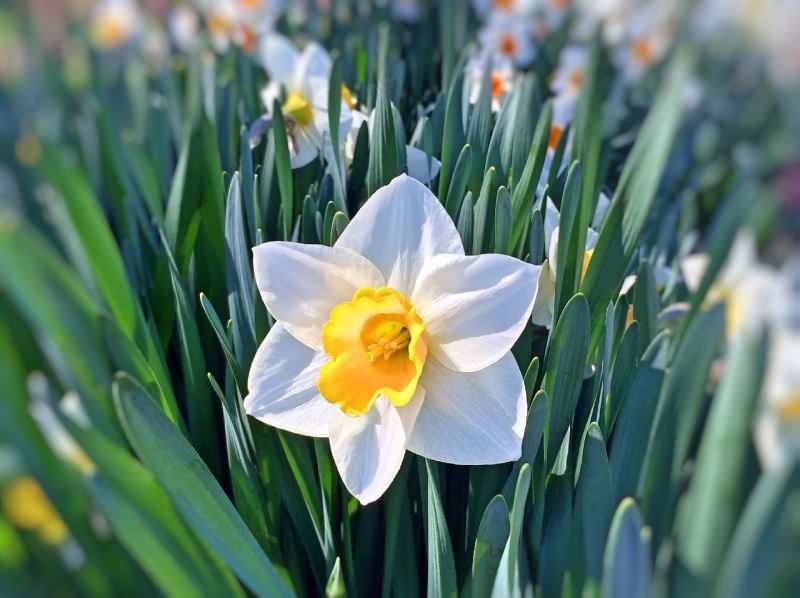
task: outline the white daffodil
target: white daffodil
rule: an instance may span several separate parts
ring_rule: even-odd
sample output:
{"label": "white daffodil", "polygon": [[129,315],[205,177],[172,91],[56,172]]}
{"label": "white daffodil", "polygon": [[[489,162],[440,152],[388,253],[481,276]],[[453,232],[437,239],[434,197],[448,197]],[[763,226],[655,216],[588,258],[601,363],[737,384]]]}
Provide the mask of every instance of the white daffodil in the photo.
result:
{"label": "white daffodil", "polygon": [[486,19],[495,14],[503,14],[520,18],[528,17],[532,15],[538,5],[538,0],[472,0],[472,5],[479,17]]}
{"label": "white daffodil", "polygon": [[572,4],[572,0],[539,0],[534,14],[535,26],[535,31],[538,38],[542,40],[555,31],[562,25]]}
{"label": "white daffodil", "polygon": [[[537,186],[537,192],[541,193],[548,182],[552,168],[557,169],[555,174],[560,174],[567,164],[562,160],[555,164],[556,152],[564,133],[574,120],[577,107],[577,95],[566,93],[553,98],[553,111],[547,148],[539,182]],[[563,155],[570,155],[571,136],[566,139],[567,144]]]}
{"label": "white daffodil", "polygon": [[91,16],[90,28],[93,41],[100,49],[109,50],[121,47],[135,39],[140,33],[142,26],[141,16],[134,2],[130,0],[103,0],[95,6]]}
{"label": "white daffodil", "polygon": [[181,51],[187,53],[192,51],[198,47],[198,42],[199,20],[198,15],[191,7],[184,5],[178,5],[170,14],[168,24],[168,30],[175,46]]}
{"label": "white daffodil", "polygon": [[493,13],[478,35],[483,50],[491,54],[498,54],[509,60],[517,67],[527,67],[533,60],[536,53],[536,48],[533,37],[533,23],[530,19],[522,18],[513,14],[499,13]]}
{"label": "white daffodil", "polygon": [[620,41],[613,54],[613,60],[621,70],[625,80],[630,83],[636,82],[652,67],[662,59],[669,48],[673,38],[674,26],[672,11],[664,5],[654,4],[639,8],[627,18]]}
{"label": "white daffodil", "polygon": [[[440,161],[430,156],[425,151],[410,145],[406,145],[406,166],[408,175],[425,184],[429,182],[438,175],[441,165]],[[352,117],[352,125],[346,137],[344,145],[344,154],[348,164],[353,161],[358,134],[362,125],[366,122],[370,135],[373,129],[375,113],[374,109],[369,116],[361,110],[353,109],[351,113]],[[342,94],[352,98],[348,89],[343,86]]]}
{"label": "white daffodil", "polygon": [[502,102],[512,89],[513,85],[514,69],[511,61],[503,56],[495,53],[491,54],[483,53],[471,59],[467,64],[466,71],[468,84],[469,101],[472,105],[478,101],[485,74],[487,68],[491,68],[490,78],[491,92],[491,106],[493,112],[498,112],[502,106]]}
{"label": "white daffodil", "polygon": [[347,488],[363,505],[379,498],[397,475],[406,450],[433,460],[457,464],[493,464],[519,459],[527,405],[522,375],[510,351],[530,316],[540,268],[505,255],[466,256],[456,228],[436,197],[419,182],[403,174],[378,191],[366,202],[332,247],[281,242],[265,243],[254,248],[254,267],[258,289],[268,309],[277,321],[256,353],[248,378],[247,413],[267,424],[299,434],[329,438],[333,459]]}
{"label": "white daffodil", "polygon": [[556,96],[578,96],[584,82],[589,55],[589,50],[584,46],[579,46],[575,45],[564,48],[559,55],[559,60],[550,84],[551,89]]}
{"label": "white daffodil", "polygon": [[763,467],[768,470],[785,468],[800,460],[800,291],[800,257],[796,256],[785,265],[773,287],[774,301],[771,306],[772,324],[768,361],[760,411],[756,424],[754,438],[757,451]]}
{"label": "white daffodil", "polygon": [[[299,168],[313,161],[320,153],[328,151],[330,144],[328,122],[328,88],[331,65],[330,55],[318,44],[313,42],[306,45],[302,52],[298,52],[291,42],[279,34],[269,33],[262,38],[260,52],[262,62],[270,77],[270,81],[262,91],[262,99],[268,112],[271,112],[275,99],[283,97],[282,112],[285,118],[292,168]],[[339,145],[344,142],[352,123],[352,114],[346,102],[342,101],[339,126]]]}
{"label": "white daffodil", "polygon": [[[716,280],[708,292],[706,300],[710,304],[721,300],[725,303],[726,337],[732,340],[741,329],[750,329],[762,325],[769,312],[770,299],[774,289],[775,274],[772,270],[758,263],[756,252],[755,240],[751,232],[747,231],[739,234],[733,244]],[[710,260],[707,254],[699,253],[685,257],[680,266],[682,275],[689,290],[693,292],[698,290]]]}
{"label": "white daffodil", "polygon": [[390,0],[392,14],[394,18],[402,22],[410,24],[418,22],[422,11],[420,0]]}
{"label": "white daffodil", "polygon": [[[546,200],[544,215],[545,251],[546,258],[543,263],[532,312],[532,321],[535,325],[551,328],[553,324],[555,305],[555,295],[560,214],[549,196]],[[585,275],[598,238],[598,234],[595,229],[600,227],[610,202],[606,194],[601,194],[592,222],[592,227],[587,230],[586,242],[582,262],[581,279]]]}
{"label": "white daffodil", "polygon": [[238,25],[239,14],[236,5],[235,0],[210,0],[204,7],[204,15],[209,38],[212,46],[216,52],[221,53],[226,52],[231,42],[235,30]]}

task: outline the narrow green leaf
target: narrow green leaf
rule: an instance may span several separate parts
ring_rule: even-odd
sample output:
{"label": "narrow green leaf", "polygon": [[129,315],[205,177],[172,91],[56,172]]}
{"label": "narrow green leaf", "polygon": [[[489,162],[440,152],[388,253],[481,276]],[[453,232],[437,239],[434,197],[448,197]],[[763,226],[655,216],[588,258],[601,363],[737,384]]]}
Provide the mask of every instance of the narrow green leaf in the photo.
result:
{"label": "narrow green leaf", "polygon": [[260,596],[289,596],[291,593],[216,481],[191,446],[173,425],[161,413],[142,388],[134,380],[123,374],[116,377],[114,384],[114,402],[127,436],[140,458],[151,470],[170,496],[175,506],[195,532],[214,550],[218,557],[229,565],[252,592]]}
{"label": "narrow green leaf", "polygon": [[457,596],[457,585],[454,557],[446,520],[439,494],[438,483],[432,469],[435,465],[425,459],[427,478],[427,538],[428,558],[427,597],[432,598],[452,597]]}
{"label": "narrow green leaf", "polygon": [[603,583],[603,598],[615,598],[621,596],[633,598],[646,598],[651,595],[651,582],[652,572],[649,536],[649,531],[643,527],[642,518],[632,498],[626,498],[621,502],[614,515],[604,556]]}

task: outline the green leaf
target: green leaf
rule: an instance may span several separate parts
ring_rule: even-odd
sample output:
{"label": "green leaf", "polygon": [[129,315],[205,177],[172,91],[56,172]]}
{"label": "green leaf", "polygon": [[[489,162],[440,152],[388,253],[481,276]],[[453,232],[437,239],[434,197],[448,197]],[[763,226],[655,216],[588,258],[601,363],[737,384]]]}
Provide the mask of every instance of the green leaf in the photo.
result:
{"label": "green leaf", "polygon": [[744,332],[735,341],[721,382],[713,402],[697,456],[695,470],[688,492],[679,509],[677,523],[679,552],[684,563],[697,576],[710,582],[716,576],[739,515],[738,507],[745,499],[750,438],[752,433],[752,421],[760,391],[765,365],[764,339]]}
{"label": "green leaf", "polygon": [[137,310],[135,300],[119,250],[101,208],[79,168],[68,165],[62,149],[50,146],[47,150],[47,159],[41,162],[43,173],[61,194],[72,224],[79,238],[86,257],[92,270],[93,277],[108,309],[127,336],[133,339],[136,326]]}
{"label": "green leaf", "polygon": [[516,249],[524,239],[537,186],[545,159],[552,117],[552,103],[548,102],[544,107],[539,117],[525,166],[518,180],[514,182],[511,198],[513,225],[511,236],[511,247]]}
{"label": "green leaf", "polygon": [[[745,598],[762,594],[768,589],[774,589],[776,596],[789,596],[796,588],[796,550],[797,534],[796,515],[793,521],[789,517],[789,513],[796,514],[796,501],[797,489],[800,485],[800,466],[796,463],[788,467],[763,473],[749,499],[732,538],[728,552],[719,572],[715,595],[736,598]],[[791,572],[783,590],[773,586],[782,570]]]}
{"label": "green leaf", "polygon": [[440,199],[444,204],[447,211],[451,218],[456,219],[460,211],[461,205],[470,182],[470,172],[472,160],[472,147],[468,144],[463,146],[459,155],[451,180],[449,188],[446,195]]}
{"label": "green leaf", "polygon": [[290,596],[290,592],[261,548],[197,453],[173,425],[161,413],[142,388],[134,380],[123,374],[116,377],[114,384],[114,401],[125,432],[140,459],[148,466],[192,529],[213,549],[219,558],[231,567],[252,592],[260,596]]}
{"label": "green leaf", "polygon": [[501,559],[510,534],[509,510],[506,502],[502,495],[496,495],[489,503],[483,513],[479,526],[474,548],[471,572],[472,576],[469,587],[471,596],[477,597],[490,595]]}
{"label": "green leaf", "polygon": [[347,594],[341,568],[341,562],[338,556],[328,578],[325,589],[325,596],[328,598],[345,598]]}
{"label": "green leaf", "polygon": [[506,596],[522,597],[522,585],[520,577],[520,543],[522,535],[522,526],[529,492],[531,485],[531,467],[526,462],[519,471],[510,518],[510,534],[502,555],[494,585],[492,589],[492,596],[498,598]]}
{"label": "green leaf", "polygon": [[341,153],[339,145],[340,133],[340,119],[342,99],[341,100],[342,85],[340,69],[340,61],[337,57],[332,64],[328,90],[328,120],[331,148],[333,187],[334,202],[338,210],[346,215],[348,214],[344,176]]}
{"label": "green leaf", "polygon": [[190,304],[166,238],[162,234],[162,243],[169,263],[170,273],[175,300],[179,338],[179,349],[185,394],[185,403],[188,414],[189,429],[194,444],[205,461],[216,475],[222,476],[223,467],[217,447],[217,442],[219,431],[216,424],[217,416],[206,379],[206,364],[199,333],[192,308]]}
{"label": "green leaf", "polygon": [[602,433],[597,423],[591,422],[584,435],[579,457],[576,476],[576,510],[578,514],[583,545],[583,562],[586,577],[601,582],[603,571],[603,555],[606,544],[606,539],[616,503],[610,468]]}
{"label": "green leaf", "polygon": [[294,190],[287,134],[286,126],[280,102],[277,98],[272,106],[272,124],[271,128],[274,145],[274,151],[275,169],[277,173],[280,194],[281,220],[280,232],[284,240],[290,239],[294,220]]}
{"label": "green leaf", "polygon": [[548,415],[544,433],[544,448],[545,462],[549,467],[553,464],[564,436],[572,420],[579,396],[586,365],[589,337],[589,310],[584,296],[579,294],[568,302],[555,327],[548,345],[545,359],[546,369],[541,387],[548,397]]}
{"label": "green leaf", "polygon": [[724,324],[724,307],[718,304],[710,310],[699,315],[691,325],[675,354],[675,359],[666,379],[660,395],[637,494],[641,497],[643,514],[653,526],[654,546],[658,546],[670,527],[676,498],[677,487],[669,482],[676,482],[684,463],[699,419],[702,414],[703,397],[709,369],[722,339]]}
{"label": "green leaf", "polygon": [[498,190],[496,197],[495,214],[494,243],[494,249],[495,253],[510,253],[512,222],[511,203],[509,193],[505,187],[501,186]]}
{"label": "green leaf", "polygon": [[[107,519],[115,535],[164,593],[171,596],[244,595],[230,571],[191,534],[153,475],[117,445],[107,440],[92,429],[84,429],[66,420],[63,423],[94,465],[97,471],[85,478],[88,491]],[[149,398],[144,398],[143,402],[153,404]],[[158,416],[163,419],[163,415],[155,409]]]}
{"label": "green leaf", "polygon": [[609,390],[607,398],[602,407],[602,425],[606,436],[610,433],[619,414],[631,384],[638,364],[639,342],[639,326],[637,322],[633,322],[624,331],[611,366]]}
{"label": "green leaf", "polygon": [[621,596],[633,598],[646,598],[651,595],[651,563],[649,531],[643,527],[642,518],[632,498],[626,498],[621,502],[614,515],[610,530],[604,558],[602,593],[604,598],[615,598]]}
{"label": "green leaf", "polygon": [[473,242],[474,208],[474,204],[472,192],[468,192],[461,207],[458,218],[457,225],[457,229],[461,237],[464,247],[471,247]]}
{"label": "green leaf", "polygon": [[437,481],[433,471],[434,465],[426,458],[425,463],[427,475],[427,538],[428,558],[427,597],[434,598],[452,597],[457,596],[456,572],[453,552],[444,512],[440,498]]}
{"label": "green leaf", "polygon": [[618,500],[626,496],[633,496],[636,492],[641,470],[645,455],[663,378],[663,372],[642,363],[633,374],[633,378],[627,394],[621,401],[621,409],[613,430],[609,458],[612,476]]}
{"label": "green leaf", "polygon": [[496,170],[492,167],[487,170],[481,187],[480,194],[474,208],[474,216],[475,220],[473,230],[473,240],[471,254],[476,255],[489,248],[489,239],[493,231],[489,227],[494,209],[496,194],[498,188]]}
{"label": "green leaf", "polygon": [[441,202],[445,203],[451,183],[451,177],[458,158],[466,141],[463,125],[462,93],[463,89],[464,75],[463,71],[458,73],[452,82],[447,93],[447,98],[442,140],[442,151],[438,196]]}
{"label": "green leaf", "polygon": [[377,97],[375,106],[374,123],[371,133],[369,163],[367,174],[367,189],[370,196],[379,188],[387,184],[401,172],[401,158],[398,154],[396,137],[395,122],[389,93],[390,75],[388,62],[389,42],[389,30],[384,25],[379,32],[379,73]]}
{"label": "green leaf", "polygon": [[625,201],[626,205],[622,226],[623,247],[626,255],[631,255],[637,244],[649,213],[681,119],[684,105],[683,96],[692,67],[691,55],[685,49],[676,55],[667,76],[645,121],[623,169],[614,197],[613,202]]}

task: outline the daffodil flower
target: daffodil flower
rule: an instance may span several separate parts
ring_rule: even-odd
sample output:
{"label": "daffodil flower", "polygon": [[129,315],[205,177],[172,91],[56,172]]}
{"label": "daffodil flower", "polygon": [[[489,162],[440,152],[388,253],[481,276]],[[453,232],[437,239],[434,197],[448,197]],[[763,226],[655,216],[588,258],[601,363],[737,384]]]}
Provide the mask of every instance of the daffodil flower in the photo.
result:
{"label": "daffodil flower", "polygon": [[[286,37],[271,32],[262,38],[260,52],[262,62],[271,79],[260,95],[269,113],[276,99],[283,97],[282,112],[286,122],[292,168],[299,168],[311,162],[322,152],[326,152],[331,143],[328,125],[328,87],[331,68],[331,60],[327,52],[315,42],[311,42],[299,53]],[[343,143],[352,125],[352,114],[346,103],[342,100],[338,146]]]}
{"label": "daffodil flower", "polygon": [[672,41],[674,28],[671,12],[663,5],[652,4],[644,7],[640,7],[627,18],[620,40],[612,56],[615,63],[621,69],[624,80],[630,83],[636,82],[649,70],[664,57]]}
{"label": "daffodil flower", "polygon": [[187,53],[192,51],[198,47],[198,39],[199,19],[197,14],[191,7],[184,5],[179,5],[173,9],[169,16],[168,25],[168,29],[171,38],[176,47],[181,51]]}
{"label": "daffodil flower", "polygon": [[573,0],[540,0],[534,15],[536,37],[542,40],[555,31],[562,25],[571,6]]}
{"label": "daffodil flower", "polygon": [[586,68],[589,56],[589,52],[586,47],[577,45],[564,48],[559,55],[559,61],[553,75],[550,86],[556,96],[578,96],[582,87],[585,77]]}
{"label": "daffodil flower", "polygon": [[250,369],[245,411],[264,423],[299,434],[329,439],[332,456],[347,489],[364,505],[382,496],[397,474],[406,450],[430,459],[455,464],[493,464],[519,459],[527,405],[522,376],[510,351],[530,316],[540,268],[504,255],[466,256],[455,226],[436,198],[423,184],[403,174],[378,191],[366,202],[332,247],[281,242],[265,243],[254,248],[254,271],[262,300],[277,321],[259,348]]}
{"label": "daffodil flower", "polygon": [[511,61],[516,67],[526,67],[534,60],[536,49],[533,37],[533,24],[531,20],[526,18],[521,18],[513,14],[501,13],[493,13],[478,35],[481,46],[487,53],[496,53]]}
{"label": "daffodil flower", "polygon": [[538,0],[472,0],[472,5],[479,17],[483,19],[489,18],[495,14],[502,14],[522,18],[531,16],[537,6]]}
{"label": "daffodil flower", "polygon": [[[547,148],[539,182],[537,186],[537,192],[541,193],[548,182],[552,168],[557,169],[555,174],[560,174],[566,165],[563,160],[555,163],[557,149],[565,132],[575,118],[577,103],[577,95],[570,93],[564,93],[553,98],[553,114],[551,122]],[[567,145],[563,155],[568,155],[570,150],[571,138],[566,138]]]}
{"label": "daffodil flower", "polygon": [[91,35],[95,44],[101,49],[108,50],[119,48],[132,41],[141,32],[141,16],[135,4],[130,0],[103,0],[97,4],[92,13],[90,25]]}
{"label": "daffodil flower", "polygon": [[771,288],[769,310],[771,329],[767,366],[761,404],[754,432],[754,441],[762,466],[769,470],[781,469],[790,466],[800,460],[800,300],[800,257],[794,255],[776,275]]}
{"label": "daffodil flower", "polygon": [[[543,263],[532,312],[532,321],[535,325],[551,328],[554,322],[556,276],[557,268],[557,253],[560,226],[559,228],[560,213],[548,196],[546,202],[544,214],[545,254],[546,258]],[[582,278],[586,271],[598,238],[598,233],[591,227],[587,232],[585,249],[582,260]],[[593,220],[593,225],[599,225],[608,206],[608,198],[602,193]]]}
{"label": "daffodil flower", "polygon": [[[762,325],[769,312],[770,296],[774,287],[774,271],[758,263],[754,236],[748,230],[738,235],[733,244],[716,280],[709,290],[705,301],[711,303],[722,300],[725,304],[726,338],[733,339],[741,329],[750,329]],[[680,265],[683,278],[690,291],[697,292],[711,258],[704,252],[685,257]]]}
{"label": "daffodil flower", "polygon": [[[440,169],[441,164],[439,160],[430,156],[425,151],[410,145],[406,145],[406,166],[408,175],[421,182],[426,184],[436,177]],[[352,125],[345,139],[344,150],[345,157],[349,163],[353,161],[358,133],[362,125],[366,123],[370,134],[374,125],[374,109],[369,116],[362,111],[355,109],[352,112]]]}
{"label": "daffodil flower", "polygon": [[491,105],[493,113],[499,111],[505,98],[511,91],[513,87],[514,68],[510,60],[500,55],[483,53],[473,58],[467,63],[466,71],[469,88],[469,103],[474,104],[478,101],[483,83],[486,69],[491,68],[490,78],[491,92]]}

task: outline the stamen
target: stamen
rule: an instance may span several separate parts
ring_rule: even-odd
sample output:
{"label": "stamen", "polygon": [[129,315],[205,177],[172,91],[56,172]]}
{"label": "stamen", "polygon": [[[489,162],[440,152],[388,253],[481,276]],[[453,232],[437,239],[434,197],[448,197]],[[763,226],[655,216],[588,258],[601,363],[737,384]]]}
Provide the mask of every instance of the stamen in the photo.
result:
{"label": "stamen", "polygon": [[409,345],[411,338],[410,331],[403,325],[396,323],[392,323],[392,325],[386,326],[384,330],[379,332],[377,340],[367,346],[367,356],[370,362],[374,361],[377,357],[383,357],[384,360],[388,360],[396,351],[404,349]]}

